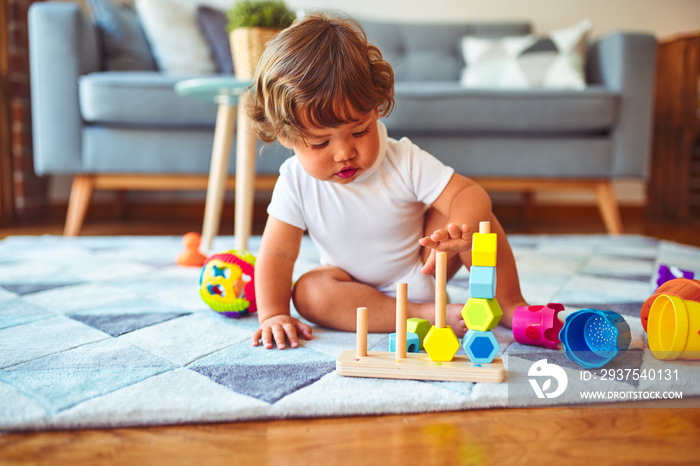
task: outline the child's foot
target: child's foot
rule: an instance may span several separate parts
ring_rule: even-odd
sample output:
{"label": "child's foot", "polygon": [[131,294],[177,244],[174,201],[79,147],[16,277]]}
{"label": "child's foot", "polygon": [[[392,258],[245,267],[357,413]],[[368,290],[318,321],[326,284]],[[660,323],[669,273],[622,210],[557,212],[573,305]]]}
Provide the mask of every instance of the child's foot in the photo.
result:
{"label": "child's foot", "polygon": [[[446,324],[449,325],[460,339],[466,334],[467,328],[461,315],[461,311],[463,307],[463,304],[447,304],[446,309]],[[428,320],[433,326],[435,323],[435,305],[431,302],[426,302],[421,305],[421,318]]]}
{"label": "child's foot", "polygon": [[448,304],[447,307],[446,318],[447,325],[451,326],[451,327],[456,335],[460,340],[467,333],[467,328],[462,316],[461,312],[464,306],[463,304]]}
{"label": "child's foot", "polygon": [[515,309],[520,306],[529,306],[529,304],[523,300],[518,302],[510,303],[504,305],[500,303],[503,312],[503,316],[499,323],[502,327],[510,329],[512,328],[512,322]]}

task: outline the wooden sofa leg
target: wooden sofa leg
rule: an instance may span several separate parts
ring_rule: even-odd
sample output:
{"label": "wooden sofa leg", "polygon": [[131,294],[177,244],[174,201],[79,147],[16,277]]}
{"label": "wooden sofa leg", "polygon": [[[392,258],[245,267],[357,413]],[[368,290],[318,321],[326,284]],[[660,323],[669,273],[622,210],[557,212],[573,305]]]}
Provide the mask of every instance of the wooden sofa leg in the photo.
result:
{"label": "wooden sofa leg", "polygon": [[601,182],[597,184],[596,190],[598,206],[600,212],[605,226],[609,234],[616,235],[622,234],[622,223],[619,209],[613,188],[613,184],[610,182]]}
{"label": "wooden sofa leg", "polygon": [[92,175],[76,175],[73,180],[69,201],[68,209],[64,231],[64,236],[76,236],[80,233],[95,185],[95,177]]}

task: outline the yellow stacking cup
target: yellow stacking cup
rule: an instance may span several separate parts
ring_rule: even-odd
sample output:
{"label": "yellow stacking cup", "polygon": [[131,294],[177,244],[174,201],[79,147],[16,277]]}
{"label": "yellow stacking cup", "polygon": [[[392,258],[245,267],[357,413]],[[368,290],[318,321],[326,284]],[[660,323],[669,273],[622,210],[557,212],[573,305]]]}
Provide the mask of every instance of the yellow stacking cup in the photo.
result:
{"label": "yellow stacking cup", "polygon": [[694,360],[700,359],[700,302],[685,300],[678,297],[669,295],[660,295],[654,301],[649,312],[649,318],[647,328],[649,347],[656,359],[667,360],[681,359]]}

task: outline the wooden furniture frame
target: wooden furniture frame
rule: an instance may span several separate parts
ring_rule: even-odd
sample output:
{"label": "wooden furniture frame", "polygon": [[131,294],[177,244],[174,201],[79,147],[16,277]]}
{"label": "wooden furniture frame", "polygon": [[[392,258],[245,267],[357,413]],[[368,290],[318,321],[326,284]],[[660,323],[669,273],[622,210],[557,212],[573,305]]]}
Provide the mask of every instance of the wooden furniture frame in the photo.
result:
{"label": "wooden furniture frame", "polygon": [[648,186],[648,215],[652,218],[666,218],[678,221],[687,221],[695,214],[700,214],[700,124],[698,99],[700,72],[700,32],[660,42],[657,57],[653,143],[650,182]]}
{"label": "wooden furniture frame", "polygon": [[[70,195],[68,212],[64,229],[64,236],[75,236],[79,234],[92,196],[95,190],[129,190],[140,191],[180,190],[184,191],[207,190],[209,183],[209,175],[154,175],[132,174],[81,174],[74,177]],[[264,191],[272,191],[278,175],[259,175],[255,177],[253,186],[255,190]],[[226,175],[223,182],[223,190],[234,190],[236,186],[236,175]]]}
{"label": "wooden furniture frame", "polygon": [[607,232],[613,235],[618,235],[623,233],[622,221],[617,200],[615,195],[613,183],[610,179],[591,179],[587,178],[573,179],[525,178],[490,178],[470,177],[490,192],[520,192],[526,194],[526,203],[531,197],[532,193],[539,192],[592,192],[596,194],[597,205]]}

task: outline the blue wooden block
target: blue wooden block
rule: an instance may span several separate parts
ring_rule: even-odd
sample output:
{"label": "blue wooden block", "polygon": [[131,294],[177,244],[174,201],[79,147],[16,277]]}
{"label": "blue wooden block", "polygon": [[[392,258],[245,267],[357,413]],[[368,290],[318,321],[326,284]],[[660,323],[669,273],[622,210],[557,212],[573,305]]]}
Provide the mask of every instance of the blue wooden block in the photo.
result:
{"label": "blue wooden block", "polygon": [[499,351],[500,346],[494,335],[491,331],[478,331],[469,329],[462,340],[462,345],[471,361],[475,363],[491,363]]}
{"label": "blue wooden block", "polygon": [[493,299],[495,298],[496,290],[496,267],[472,266],[470,269],[469,283],[470,291],[470,295],[472,298]]}
{"label": "blue wooden block", "polygon": [[[415,333],[407,332],[406,345],[406,351],[413,353],[418,353],[420,349],[420,340],[419,336]],[[390,352],[394,352],[396,349],[396,333],[391,333],[389,341]]]}

